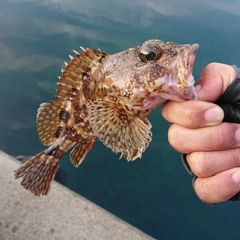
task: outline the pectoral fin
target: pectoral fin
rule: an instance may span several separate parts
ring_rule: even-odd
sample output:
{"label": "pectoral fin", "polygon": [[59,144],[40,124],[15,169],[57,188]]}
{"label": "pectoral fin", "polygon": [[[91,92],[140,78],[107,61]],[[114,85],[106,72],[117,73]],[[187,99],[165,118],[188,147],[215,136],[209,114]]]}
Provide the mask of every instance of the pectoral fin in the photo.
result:
{"label": "pectoral fin", "polygon": [[108,102],[102,101],[97,101],[89,105],[88,109],[90,124],[93,130],[96,135],[107,147],[111,148],[113,152],[118,153],[120,152],[128,161],[134,160],[142,155],[148,146],[152,138],[151,128],[151,124],[147,119],[141,120],[138,116],[134,115],[133,111],[117,103]]}

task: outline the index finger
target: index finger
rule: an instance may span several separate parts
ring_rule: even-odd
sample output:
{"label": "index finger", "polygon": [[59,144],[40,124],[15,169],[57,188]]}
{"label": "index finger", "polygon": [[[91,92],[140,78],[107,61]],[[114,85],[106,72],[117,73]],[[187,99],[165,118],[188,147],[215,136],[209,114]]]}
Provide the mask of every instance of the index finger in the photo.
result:
{"label": "index finger", "polygon": [[218,125],[222,122],[224,115],[223,110],[218,106],[216,104],[202,101],[190,100],[192,101],[186,101],[179,103],[173,101],[169,101],[164,104],[162,108],[162,114],[164,118],[168,121],[179,125],[183,127],[192,129],[196,128],[212,126]]}

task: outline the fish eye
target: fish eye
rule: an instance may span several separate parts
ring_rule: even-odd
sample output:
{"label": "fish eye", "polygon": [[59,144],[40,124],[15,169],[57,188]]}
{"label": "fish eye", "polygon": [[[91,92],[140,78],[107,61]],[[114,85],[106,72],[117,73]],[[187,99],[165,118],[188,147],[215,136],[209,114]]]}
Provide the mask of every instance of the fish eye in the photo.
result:
{"label": "fish eye", "polygon": [[159,46],[153,46],[149,45],[151,46],[145,46],[140,50],[139,55],[140,59],[144,62],[155,62],[160,59],[161,56],[163,52],[162,49],[161,50]]}
{"label": "fish eye", "polygon": [[155,52],[152,51],[148,52],[145,56],[146,60],[148,61],[152,61],[156,59],[157,55]]}

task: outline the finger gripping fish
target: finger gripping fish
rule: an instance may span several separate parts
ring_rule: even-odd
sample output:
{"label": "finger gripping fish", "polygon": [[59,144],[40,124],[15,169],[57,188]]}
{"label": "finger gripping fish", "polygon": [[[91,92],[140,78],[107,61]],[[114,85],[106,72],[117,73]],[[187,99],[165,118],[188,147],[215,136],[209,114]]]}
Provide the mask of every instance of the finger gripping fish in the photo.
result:
{"label": "finger gripping fish", "polygon": [[97,139],[101,140],[105,146],[111,148],[113,152],[118,153],[129,161],[140,158],[150,143],[152,138],[151,125],[147,118],[148,114],[166,100],[182,101],[197,98],[194,88],[194,79],[192,75],[192,71],[196,53],[199,48],[198,44],[186,44],[182,45],[170,42],[165,43],[159,40],[150,40],[137,47],[119,53],[108,55],[105,51],[81,48],[83,53],[75,52],[76,57],[70,56],[71,62],[66,64],[59,81],[56,99],[50,102],[41,104],[37,116],[37,130],[42,144],[50,147],[30,159],[15,171],[15,178],[22,178],[21,185],[38,196],[47,194],[55,174],[61,157],[71,148],[70,159],[73,165],[77,167],[84,159],[93,146]]}

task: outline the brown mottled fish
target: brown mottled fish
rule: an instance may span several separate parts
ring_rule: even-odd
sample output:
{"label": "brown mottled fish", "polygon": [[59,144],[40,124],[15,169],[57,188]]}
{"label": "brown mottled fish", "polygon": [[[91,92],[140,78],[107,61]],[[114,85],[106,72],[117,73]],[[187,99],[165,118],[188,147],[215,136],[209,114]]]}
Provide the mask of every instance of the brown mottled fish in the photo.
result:
{"label": "brown mottled fish", "polygon": [[150,40],[137,47],[118,53],[110,55],[100,50],[86,49],[82,48],[83,54],[75,51],[76,57],[70,56],[71,62],[66,64],[66,69],[62,70],[62,75],[59,79],[56,100],[41,104],[37,116],[37,128],[40,139],[43,145],[49,146],[47,149],[31,158],[14,172],[16,178],[23,177],[21,185],[38,196],[47,194],[57,169],[60,159],[70,148],[74,147],[70,154],[70,159],[73,165],[77,167],[84,159],[93,146],[97,139],[101,140],[107,147],[111,148],[113,152],[118,153],[129,161],[140,158],[152,139],[151,125],[146,116],[166,100],[182,101],[197,98],[194,88],[194,79],[192,75],[192,71],[196,53],[199,48],[198,44],[186,44],[182,45],[170,42],[165,43],[160,40]]}

